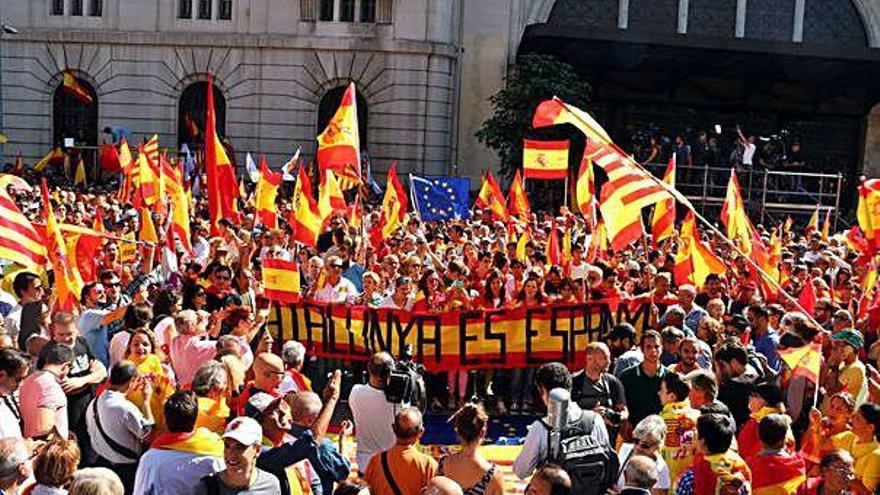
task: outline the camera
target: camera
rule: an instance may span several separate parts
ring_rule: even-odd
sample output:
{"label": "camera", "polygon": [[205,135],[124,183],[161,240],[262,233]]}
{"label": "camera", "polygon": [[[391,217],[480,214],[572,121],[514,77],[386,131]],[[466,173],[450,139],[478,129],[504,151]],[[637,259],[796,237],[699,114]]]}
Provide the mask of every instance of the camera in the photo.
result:
{"label": "camera", "polygon": [[407,345],[399,360],[390,371],[385,391],[386,401],[397,404],[407,404],[424,412],[427,406],[426,389],[424,381],[424,367],[413,361],[411,345]]}

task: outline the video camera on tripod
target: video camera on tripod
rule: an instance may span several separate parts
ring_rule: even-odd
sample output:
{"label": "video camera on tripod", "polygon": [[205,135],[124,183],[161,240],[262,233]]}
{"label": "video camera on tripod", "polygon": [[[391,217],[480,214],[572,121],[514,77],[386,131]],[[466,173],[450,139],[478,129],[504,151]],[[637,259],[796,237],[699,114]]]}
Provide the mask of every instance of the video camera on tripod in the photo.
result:
{"label": "video camera on tripod", "polygon": [[407,405],[417,408],[424,412],[427,406],[426,387],[424,381],[424,367],[413,361],[412,345],[407,345],[399,360],[393,366],[389,374],[385,389],[385,397],[388,402]]}

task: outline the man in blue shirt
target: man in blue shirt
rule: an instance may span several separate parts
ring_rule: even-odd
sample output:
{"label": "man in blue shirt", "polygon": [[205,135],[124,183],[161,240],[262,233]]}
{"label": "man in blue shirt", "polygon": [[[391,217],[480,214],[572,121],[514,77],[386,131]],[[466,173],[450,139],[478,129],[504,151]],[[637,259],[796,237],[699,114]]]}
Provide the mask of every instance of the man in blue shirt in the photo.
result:
{"label": "man in blue shirt", "polygon": [[753,304],[747,308],[746,314],[751,330],[751,335],[754,347],[756,351],[766,357],[769,366],[775,371],[779,371],[779,359],[778,348],[780,338],[776,331],[769,326],[769,312],[764,306],[757,304]]}
{"label": "man in blue shirt", "polygon": [[[342,481],[348,478],[351,472],[351,466],[350,462],[331,441],[325,438],[317,446],[315,450],[310,451],[308,459],[317,474],[323,493],[328,495],[333,492],[334,483]],[[313,392],[301,391],[289,397],[292,420],[291,435],[298,439],[302,438],[310,429],[320,414],[323,405],[319,396]],[[343,438],[346,432],[342,431],[339,444],[343,445]]]}

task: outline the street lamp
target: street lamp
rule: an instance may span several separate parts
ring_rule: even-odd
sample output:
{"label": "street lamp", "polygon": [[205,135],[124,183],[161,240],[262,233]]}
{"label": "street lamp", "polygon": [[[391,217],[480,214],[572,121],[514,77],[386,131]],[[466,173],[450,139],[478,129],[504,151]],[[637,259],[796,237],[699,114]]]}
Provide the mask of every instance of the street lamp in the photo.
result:
{"label": "street lamp", "polygon": [[[0,51],[0,132],[5,131],[4,120],[5,122],[5,112],[3,108],[4,104],[2,89],[3,88],[2,79],[2,51]],[[20,33],[16,28],[4,23],[0,27],[0,40],[6,35],[16,35]],[[5,165],[4,154],[4,145],[0,143],[0,169]]]}

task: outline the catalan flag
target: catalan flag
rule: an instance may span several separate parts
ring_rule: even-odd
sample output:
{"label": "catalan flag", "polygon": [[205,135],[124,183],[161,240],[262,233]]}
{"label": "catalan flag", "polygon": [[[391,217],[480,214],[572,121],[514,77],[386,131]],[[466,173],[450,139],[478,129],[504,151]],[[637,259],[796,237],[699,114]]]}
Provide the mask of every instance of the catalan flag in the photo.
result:
{"label": "catalan flag", "polygon": [[859,226],[863,232],[872,254],[880,250],[880,179],[870,179],[861,183],[858,189],[859,199],[857,210],[857,217]]}
{"label": "catalan flag", "polygon": [[481,187],[475,202],[476,207],[482,209],[491,209],[494,218],[505,222],[509,221],[509,213],[505,205],[505,200],[500,187],[490,170],[484,177]]}
{"label": "catalan flag", "polygon": [[138,149],[138,155],[136,165],[137,172],[135,176],[135,183],[139,191],[138,191],[146,206],[151,206],[157,203],[160,199],[159,186],[159,172],[158,168],[151,165],[143,144]]}
{"label": "catalan flag", "polygon": [[43,267],[47,261],[47,252],[43,237],[21,212],[7,191],[7,187],[15,182],[25,188],[30,188],[23,180],[15,176],[7,174],[0,174],[0,259],[11,261],[30,269],[37,269]]}
{"label": "catalan flag", "polygon": [[318,206],[318,210],[323,222],[327,222],[334,213],[344,213],[347,207],[341,187],[334,171],[329,169],[324,171],[319,192]]}
{"label": "catalan flag", "polygon": [[62,72],[62,83],[61,87],[63,91],[71,95],[79,102],[87,105],[92,104],[94,100],[89,90],[85,87],[71,70],[67,69]]}
{"label": "catalan flag", "polygon": [[316,246],[317,238],[321,231],[322,227],[322,221],[318,213],[316,204],[312,192],[310,180],[305,171],[304,167],[299,167],[298,176],[292,199],[293,205],[289,222],[294,232],[294,239],[308,246],[312,247]]}
{"label": "catalan flag", "polygon": [[832,210],[831,208],[827,208],[821,232],[821,236],[822,240],[827,242],[830,234]]}
{"label": "catalan flag", "polygon": [[703,244],[697,229],[694,211],[689,211],[682,224],[681,228],[678,251],[675,257],[674,273],[677,284],[690,283],[701,289],[708,274],[720,274],[725,272],[726,268],[724,264],[708,247]]}
{"label": "catalan flag", "polygon": [[752,495],[794,495],[798,492],[798,488],[806,479],[806,468],[803,458],[798,454],[783,453],[779,454],[765,455],[759,454],[746,460],[752,475]]}
{"label": "catalan flag", "polygon": [[508,210],[510,214],[516,216],[527,222],[530,212],[530,204],[526,194],[522,177],[518,169],[508,191]]}
{"label": "catalan flag", "polygon": [[523,145],[523,166],[525,179],[565,179],[568,172],[569,141],[546,141],[524,140]]}
{"label": "catalan flag", "polygon": [[261,156],[255,195],[256,212],[259,223],[271,229],[278,228],[277,210],[276,201],[278,188],[282,179],[282,174],[279,172],[273,172],[269,167],[266,161],[265,156]]}
{"label": "catalan flag", "polygon": [[361,182],[360,153],[360,145],[357,110],[357,102],[355,85],[352,81],[345,90],[340,105],[324,130],[317,138],[318,142],[317,159],[319,170],[323,173],[327,170],[333,170],[336,174],[341,187],[345,190],[358,186]]}
{"label": "catalan flag", "polygon": [[402,185],[397,175],[396,168],[396,164],[392,164],[387,175],[387,181],[385,194],[382,205],[382,216],[380,221],[382,224],[382,238],[386,239],[392,235],[399,227],[403,226],[408,207],[408,202],[406,191]]}
{"label": "catalan flag", "polygon": [[[671,198],[657,203],[654,208],[652,223],[652,242],[656,248],[662,240],[672,237],[674,233],[675,219],[676,215],[675,208],[675,199]],[[663,180],[672,187],[675,187],[675,180],[676,166],[675,153],[670,158],[664,175]]]}
{"label": "catalan flag", "polygon": [[67,248],[53,211],[49,196],[48,187],[44,178],[41,185],[42,196],[46,221],[46,243],[48,257],[53,267],[56,299],[53,309],[57,311],[72,311],[77,307],[82,287],[82,282],[78,274],[73,268],[68,257]]}
{"label": "catalan flag", "polygon": [[822,357],[821,343],[811,343],[810,345],[794,348],[789,348],[779,351],[779,356],[786,364],[793,374],[805,377],[817,384],[820,373]]}
{"label": "catalan flag", "polygon": [[297,264],[295,262],[274,258],[267,258],[263,260],[262,271],[262,278],[264,295],[268,300],[284,303],[294,303],[299,301],[301,296],[300,277]]}
{"label": "catalan flag", "polygon": [[213,78],[209,74],[207,83],[206,100],[205,141],[205,166],[207,174],[207,186],[211,231],[211,235],[219,234],[218,225],[220,218],[226,218],[236,224],[239,220],[239,215],[237,203],[237,185],[232,165],[217,135],[216,128],[213,87]]}

